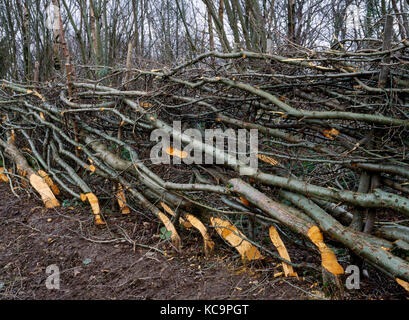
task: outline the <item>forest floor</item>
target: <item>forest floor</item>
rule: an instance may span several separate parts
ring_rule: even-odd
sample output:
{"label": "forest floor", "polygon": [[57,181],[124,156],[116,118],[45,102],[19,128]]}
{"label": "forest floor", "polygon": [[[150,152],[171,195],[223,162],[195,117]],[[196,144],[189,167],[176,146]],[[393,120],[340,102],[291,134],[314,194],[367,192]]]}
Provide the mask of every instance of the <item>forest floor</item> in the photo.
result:
{"label": "forest floor", "polygon": [[[316,272],[310,271],[300,274],[299,279],[293,278],[273,277],[283,270],[278,261],[268,258],[261,262],[244,265],[235,251],[213,235],[216,242],[216,251],[207,259],[203,253],[201,235],[193,230],[182,230],[183,251],[176,254],[169,241],[159,238],[161,225],[143,213],[124,216],[115,213],[105,214],[107,225],[103,230],[94,226],[90,209],[80,205],[63,207],[49,210],[45,209],[41,201],[21,190],[17,192],[20,199],[13,194],[7,184],[0,183],[0,299],[167,299],[209,299],[213,300],[238,299],[287,299],[332,299],[325,295],[325,286],[321,281],[321,273],[318,266]],[[361,289],[344,291],[343,299],[406,299],[405,291],[392,280],[386,278],[377,271],[369,269],[369,278],[361,278]],[[54,264],[60,269],[60,288],[52,290],[46,289],[47,267]],[[311,255],[307,260],[305,251],[289,242],[288,248],[291,258],[297,262],[306,261],[319,264],[318,255]],[[140,247],[138,243],[167,252],[165,256],[152,249]]]}

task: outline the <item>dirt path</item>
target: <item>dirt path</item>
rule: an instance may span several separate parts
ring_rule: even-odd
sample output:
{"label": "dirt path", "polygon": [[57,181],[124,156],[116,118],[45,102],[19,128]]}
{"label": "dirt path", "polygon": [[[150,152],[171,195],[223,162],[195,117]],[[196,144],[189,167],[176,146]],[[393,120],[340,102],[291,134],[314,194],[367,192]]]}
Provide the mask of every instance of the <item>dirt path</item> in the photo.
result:
{"label": "dirt path", "polygon": [[[218,248],[212,257],[205,258],[202,251],[200,235],[193,231],[187,231],[183,234],[184,248],[182,254],[176,254],[166,240],[161,240],[158,236],[160,225],[149,217],[142,214],[125,217],[110,215],[108,219],[108,228],[102,230],[93,226],[92,217],[87,207],[63,208],[56,210],[46,210],[38,199],[20,193],[21,199],[16,198],[11,192],[8,185],[1,183],[0,189],[0,299],[314,299],[325,298],[317,278],[317,274],[306,275],[300,280],[278,277],[274,279],[274,274],[281,271],[281,266],[270,259],[245,267],[233,250],[221,242],[217,242]],[[403,298],[405,293],[389,281],[375,278],[358,292],[347,293],[346,298],[362,299],[371,298]],[[54,264],[60,269],[60,290],[50,290],[46,289],[47,267]],[[132,241],[157,248],[168,253],[165,256],[156,251],[132,245]],[[379,286],[379,281],[389,284]]]}

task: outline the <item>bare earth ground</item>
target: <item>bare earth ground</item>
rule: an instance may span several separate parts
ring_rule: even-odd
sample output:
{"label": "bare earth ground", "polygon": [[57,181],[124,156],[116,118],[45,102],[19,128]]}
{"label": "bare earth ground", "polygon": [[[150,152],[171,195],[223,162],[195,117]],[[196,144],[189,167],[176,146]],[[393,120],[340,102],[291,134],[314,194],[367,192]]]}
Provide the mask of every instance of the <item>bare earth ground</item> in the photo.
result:
{"label": "bare earth ground", "polygon": [[[89,207],[62,208],[45,210],[41,201],[20,191],[20,199],[14,196],[7,184],[1,183],[0,190],[0,299],[179,299],[287,299],[328,299],[323,292],[318,257],[310,254],[307,258],[305,251],[289,244],[288,249],[293,260],[300,263],[304,260],[317,264],[317,272],[299,273],[302,279],[274,277],[275,273],[282,271],[279,262],[269,258],[264,261],[245,266],[235,251],[213,235],[217,249],[209,259],[203,256],[201,235],[193,230],[182,230],[183,253],[174,252],[169,242],[158,237],[161,225],[147,214],[134,214],[124,217],[119,214],[105,214],[109,227],[101,230],[93,225]],[[406,299],[406,292],[395,283],[373,270],[369,270],[370,278],[361,279],[361,289],[345,291],[344,299]],[[61,271],[60,290],[48,290],[45,284],[47,276],[46,267],[53,264],[57,265]],[[166,251],[166,256],[154,250],[133,245],[133,242]]]}

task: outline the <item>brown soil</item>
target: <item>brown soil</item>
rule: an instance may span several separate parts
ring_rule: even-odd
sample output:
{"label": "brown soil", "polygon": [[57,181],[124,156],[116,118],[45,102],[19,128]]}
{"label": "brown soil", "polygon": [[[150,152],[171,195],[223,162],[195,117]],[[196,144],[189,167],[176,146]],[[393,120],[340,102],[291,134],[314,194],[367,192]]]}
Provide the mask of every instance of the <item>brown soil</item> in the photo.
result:
{"label": "brown soil", "polygon": [[[0,183],[0,299],[190,299],[329,299],[323,294],[324,288],[320,280],[321,272],[309,272],[300,275],[300,280],[273,276],[282,270],[277,260],[268,258],[261,262],[243,265],[237,253],[214,235],[216,250],[210,258],[204,258],[200,234],[193,230],[182,230],[183,251],[179,253],[174,252],[168,240],[162,240],[158,236],[161,225],[150,216],[142,212],[124,217],[117,214],[104,214],[109,227],[102,229],[94,227],[89,207],[60,208],[51,210],[44,209],[41,201],[23,191],[19,191],[20,199],[12,194],[7,184]],[[344,299],[405,299],[405,291],[392,280],[387,279],[376,271],[370,270],[370,278],[361,280],[361,289],[344,292]],[[289,242],[288,249],[293,260],[297,262],[307,261],[319,265],[318,257]],[[46,267],[53,264],[57,265],[61,273],[59,290],[47,290],[45,283],[47,278]],[[166,256],[152,249],[139,247],[137,243],[167,251]]]}

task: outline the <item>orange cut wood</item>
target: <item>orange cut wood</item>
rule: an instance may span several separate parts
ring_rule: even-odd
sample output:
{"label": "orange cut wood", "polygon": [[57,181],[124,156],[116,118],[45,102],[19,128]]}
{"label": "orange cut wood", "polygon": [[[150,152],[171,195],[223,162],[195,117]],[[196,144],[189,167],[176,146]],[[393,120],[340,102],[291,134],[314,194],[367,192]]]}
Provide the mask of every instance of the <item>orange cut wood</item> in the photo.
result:
{"label": "orange cut wood", "polygon": [[47,100],[40,94],[40,93],[35,90],[31,91],[30,89],[31,92],[29,93],[32,93],[39,98],[44,102]]}
{"label": "orange cut wood", "polygon": [[339,134],[339,131],[336,129],[332,128],[331,130],[324,130],[323,133],[324,136],[330,139],[335,139],[333,138]]}
{"label": "orange cut wood", "polygon": [[87,199],[86,195],[82,193],[81,192],[80,197],[81,201],[85,202]]}
{"label": "orange cut wood", "polygon": [[[291,260],[287,250],[275,227],[271,226],[269,229],[269,232],[270,238],[272,242],[277,249],[281,257],[291,262]],[[284,262],[282,262],[283,270],[286,277],[290,276],[294,276],[298,278],[298,274],[293,270],[292,266]]]}
{"label": "orange cut wood", "polygon": [[8,177],[2,172],[5,172],[5,169],[2,167],[0,167],[0,181],[6,182],[10,182],[9,181]]}
{"label": "orange cut wood", "polygon": [[100,213],[100,209],[98,199],[93,193],[88,193],[84,194],[80,194],[80,198],[84,203],[87,199],[90,204],[94,215],[94,220],[96,225],[103,225],[107,224],[102,220]]}
{"label": "orange cut wood", "polygon": [[152,106],[152,104],[147,102],[140,102],[140,106],[146,109],[147,108],[153,107]]}
{"label": "orange cut wood", "polygon": [[176,229],[168,217],[163,213],[159,211],[158,214],[159,219],[162,221],[167,231],[171,232],[171,240],[173,244],[179,252],[181,249],[181,241],[180,237],[177,232]]}
{"label": "orange cut wood", "polygon": [[248,206],[250,205],[249,201],[243,197],[239,197],[240,201],[244,204]]}
{"label": "orange cut wood", "polygon": [[[187,221],[181,217],[179,219],[180,224],[184,225],[187,228],[195,227],[201,234],[203,238],[204,242],[204,247],[205,255],[208,256],[210,252],[214,247],[214,243],[211,239],[208,233],[206,228],[202,222],[194,216],[190,214],[187,214],[186,217]],[[166,203],[162,202],[160,204],[167,213],[173,216],[175,216],[174,212]]]}
{"label": "orange cut wood", "polygon": [[323,240],[323,236],[320,230],[317,226],[312,226],[309,230],[307,234],[309,238],[318,248],[321,254],[322,265],[326,270],[335,275],[344,274],[344,271],[342,267],[338,262],[335,253],[331,249],[327,247]]}
{"label": "orange cut wood", "polygon": [[280,163],[276,160],[268,156],[262,154],[258,154],[258,158],[264,162],[271,164],[273,166],[275,166],[279,164]]}
{"label": "orange cut wood", "polygon": [[248,241],[246,236],[228,221],[215,217],[210,218],[212,225],[220,236],[228,242],[233,247],[239,252],[243,260],[247,260],[248,261],[261,259],[265,258],[261,254],[257,248]]}
{"label": "orange cut wood", "polygon": [[49,176],[45,171],[39,170],[38,169],[38,173],[44,180],[51,189],[55,196],[60,194],[60,191],[58,187]]}
{"label": "orange cut wood", "polygon": [[[162,202],[160,203],[163,209],[169,214],[174,217],[175,215],[175,213],[166,203]],[[179,217],[179,223],[183,225],[187,228],[191,228],[192,226],[189,222],[185,221],[182,217]]]}
{"label": "orange cut wood", "polygon": [[409,283],[405,281],[398,278],[396,278],[396,282],[400,285],[407,291],[409,292]]}
{"label": "orange cut wood", "polygon": [[13,128],[11,131],[11,135],[9,139],[9,143],[12,144],[16,143],[15,142],[15,132]]}
{"label": "orange cut wood", "polygon": [[196,228],[201,234],[203,238],[204,242],[204,247],[205,255],[208,256],[210,252],[211,251],[212,251],[214,247],[214,243],[209,235],[205,226],[199,219],[194,216],[190,214],[186,214],[186,218],[190,224]]}
{"label": "orange cut wood", "polygon": [[46,207],[49,208],[59,207],[60,205],[59,201],[55,198],[55,196],[47,184],[43,179],[43,178],[36,174],[31,174],[29,178],[30,183],[33,187],[40,195]]}
{"label": "orange cut wood", "polygon": [[17,170],[18,174],[22,177],[21,180],[21,184],[23,188],[27,188],[28,186],[28,184],[25,178],[26,174],[27,176],[27,171],[23,169],[17,165]]}
{"label": "orange cut wood", "polygon": [[181,158],[186,158],[188,156],[187,152],[176,149],[172,147],[168,147],[166,150],[166,153],[170,154],[169,155]]}
{"label": "orange cut wood", "polygon": [[130,209],[127,205],[126,202],[125,193],[121,184],[118,184],[118,188],[117,197],[118,204],[121,210],[122,214],[130,214]]}

